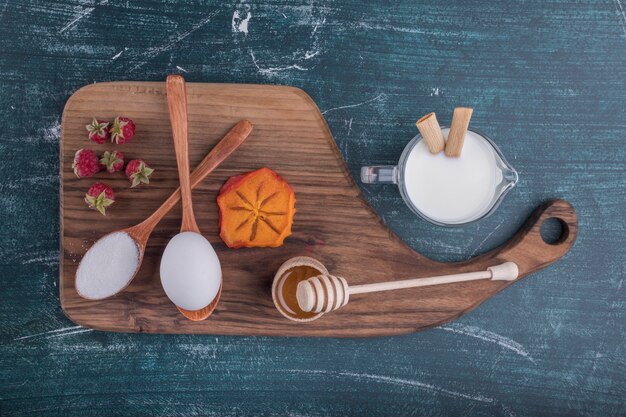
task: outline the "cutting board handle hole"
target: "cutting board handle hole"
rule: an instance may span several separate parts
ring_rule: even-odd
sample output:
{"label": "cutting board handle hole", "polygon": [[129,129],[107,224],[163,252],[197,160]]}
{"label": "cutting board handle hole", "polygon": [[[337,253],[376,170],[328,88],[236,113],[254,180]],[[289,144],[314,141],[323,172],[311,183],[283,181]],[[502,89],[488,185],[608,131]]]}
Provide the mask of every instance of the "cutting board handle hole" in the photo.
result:
{"label": "cutting board handle hole", "polygon": [[569,233],[569,228],[566,222],[559,218],[554,217],[550,217],[543,221],[540,229],[540,233],[542,240],[546,243],[550,245],[558,245],[566,241],[568,237]]}

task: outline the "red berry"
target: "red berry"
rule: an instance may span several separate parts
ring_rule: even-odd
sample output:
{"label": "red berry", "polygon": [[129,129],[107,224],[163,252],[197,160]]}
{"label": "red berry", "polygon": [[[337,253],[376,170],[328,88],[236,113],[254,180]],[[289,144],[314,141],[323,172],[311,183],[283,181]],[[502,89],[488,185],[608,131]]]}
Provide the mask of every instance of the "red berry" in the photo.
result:
{"label": "red berry", "polygon": [[135,133],[135,126],[134,122],[130,119],[126,117],[116,117],[110,129],[111,141],[118,144],[122,144],[130,142],[133,137]]}
{"label": "red berry", "polygon": [[105,121],[99,120],[94,118],[90,124],[86,125],[86,128],[89,133],[89,138],[94,142],[100,144],[104,143],[108,139],[110,134],[109,129],[109,123]]}
{"label": "red berry", "polygon": [[103,215],[106,215],[106,208],[112,205],[115,201],[115,196],[112,188],[108,185],[100,182],[96,182],[90,187],[85,196],[85,201],[91,209],[95,209]]}
{"label": "red berry", "polygon": [[124,155],[122,152],[115,150],[111,151],[105,151],[99,161],[102,168],[106,170],[107,172],[112,173],[122,170],[124,165]]}
{"label": "red berry", "polygon": [[76,153],[73,162],[72,167],[76,176],[80,178],[91,177],[101,170],[100,169],[99,160],[95,152],[89,149],[79,149]]}
{"label": "red berry", "polygon": [[131,188],[135,187],[142,183],[148,184],[150,175],[155,171],[151,168],[142,160],[132,160],[128,162],[126,168],[125,173],[131,182]]}

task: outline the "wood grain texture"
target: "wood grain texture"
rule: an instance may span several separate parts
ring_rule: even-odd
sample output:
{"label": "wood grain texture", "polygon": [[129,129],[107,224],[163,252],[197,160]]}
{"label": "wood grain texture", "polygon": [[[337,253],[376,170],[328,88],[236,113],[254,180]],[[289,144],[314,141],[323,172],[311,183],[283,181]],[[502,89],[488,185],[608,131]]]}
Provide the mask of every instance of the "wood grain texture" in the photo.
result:
{"label": "wood grain texture", "polygon": [[[0,242],[0,412],[1,416],[234,416],[326,417],[330,415],[389,416],[605,416],[626,414],[626,298],[626,177],[625,173],[626,39],[625,0],[396,1],[316,0],[237,2],[154,0],[0,0]],[[304,89],[319,105],[353,178],[363,165],[396,164],[403,148],[416,133],[414,122],[419,116],[435,110],[442,125],[450,125],[451,109],[462,104],[475,108],[471,125],[491,136],[520,175],[520,181],[493,216],[471,225],[444,229],[419,220],[406,208],[393,186],[360,186],[362,194],[388,227],[416,251],[440,261],[459,261],[485,253],[509,240],[542,201],[564,198],[576,208],[580,230],[575,246],[562,260],[507,289],[453,323],[426,331],[392,338],[336,339],[106,333],[75,326],[62,312],[59,300],[59,120],[68,97],[87,83],[117,80],[163,80],[167,73],[184,73],[188,81],[293,85]]]}
{"label": "wood grain texture", "polygon": [[[520,267],[520,279],[556,261],[572,247],[578,230],[575,212],[567,202],[557,201],[540,208],[521,231],[506,245],[476,259],[451,265],[430,261],[412,250],[386,228],[369,207],[350,176],[323,118],[313,101],[301,90],[289,87],[221,84],[187,84],[189,148],[193,161],[201,160],[227,129],[240,119],[250,120],[255,128],[250,138],[199,187],[194,195],[198,222],[220,257],[223,274],[222,297],[210,320],[199,323],[185,321],[165,295],[160,284],[158,268],[164,244],[158,237],[149,242],[140,271],[131,285],[122,293],[105,300],[86,300],[80,297],[73,286],[76,267],[72,255],[83,256],[76,243],[94,236],[101,236],[139,222],[145,217],[145,207],[166,199],[178,180],[176,158],[172,158],[168,123],[167,100],[164,83],[95,83],[81,89],[68,100],[62,118],[61,165],[62,267],[60,273],[60,297],[63,309],[75,323],[98,330],[161,333],[196,333],[250,335],[347,337],[394,335],[425,329],[457,318],[507,286],[509,282],[479,281],[427,287],[386,294],[382,297],[357,297],[342,311],[309,323],[296,326],[283,318],[274,307],[269,289],[273,278],[280,265],[293,256],[308,255],[321,261],[335,274],[349,278],[353,285],[480,270],[507,261],[514,261]],[[231,250],[218,237],[218,214],[216,192],[229,176],[264,167],[270,167],[286,179],[296,192],[297,212],[293,232],[282,247]],[[135,192],[124,201],[125,178],[109,178],[115,189],[122,188],[115,211],[102,220],[96,212],[86,210],[83,204],[85,183],[94,181],[76,178],[71,166],[75,150],[85,143],[84,126],[94,115],[105,119],[119,113],[133,119],[138,127],[135,139],[123,149],[141,156],[157,171],[149,186]],[[565,226],[562,239],[552,246],[542,241],[539,230],[545,218],[558,218]],[[173,236],[179,232],[164,221],[158,229],[159,236]]]}

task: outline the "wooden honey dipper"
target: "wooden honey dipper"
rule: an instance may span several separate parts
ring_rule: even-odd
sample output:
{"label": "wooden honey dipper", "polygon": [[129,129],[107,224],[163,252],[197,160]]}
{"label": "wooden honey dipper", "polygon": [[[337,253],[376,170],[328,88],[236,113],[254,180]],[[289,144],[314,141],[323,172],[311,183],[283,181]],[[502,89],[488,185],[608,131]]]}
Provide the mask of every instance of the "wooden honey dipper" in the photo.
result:
{"label": "wooden honey dipper", "polygon": [[342,307],[348,303],[350,295],[409,288],[444,284],[484,279],[512,281],[518,277],[519,273],[518,266],[513,262],[505,262],[482,271],[432,277],[419,278],[369,284],[349,286],[344,278],[327,274],[323,274],[312,277],[298,283],[296,295],[298,305],[303,312],[326,313]]}

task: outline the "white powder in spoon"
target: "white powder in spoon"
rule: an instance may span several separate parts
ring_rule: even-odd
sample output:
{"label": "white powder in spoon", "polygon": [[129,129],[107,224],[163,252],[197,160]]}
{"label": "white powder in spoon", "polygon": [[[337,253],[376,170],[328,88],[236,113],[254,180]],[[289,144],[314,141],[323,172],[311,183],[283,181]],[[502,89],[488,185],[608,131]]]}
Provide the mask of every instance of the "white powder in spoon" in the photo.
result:
{"label": "white powder in spoon", "polygon": [[135,241],[125,232],[115,232],[101,238],[87,251],[79,265],[76,275],[75,286],[79,295],[85,298],[97,300],[107,298],[121,291],[132,279],[139,264],[139,249]]}

